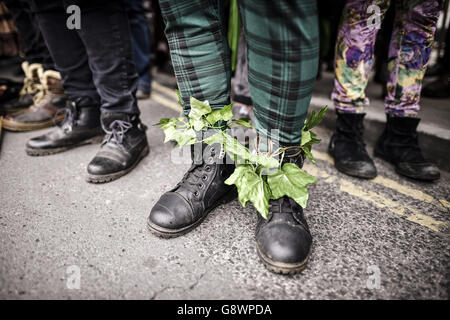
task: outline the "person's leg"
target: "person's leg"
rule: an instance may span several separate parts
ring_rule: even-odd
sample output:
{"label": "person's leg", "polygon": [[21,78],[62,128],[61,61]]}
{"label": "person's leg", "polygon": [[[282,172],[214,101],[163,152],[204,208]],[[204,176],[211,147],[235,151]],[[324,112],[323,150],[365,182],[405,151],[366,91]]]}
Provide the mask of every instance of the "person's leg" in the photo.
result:
{"label": "person's leg", "polygon": [[151,88],[150,59],[151,54],[150,49],[150,34],[146,18],[144,12],[144,8],[141,0],[130,0],[125,2],[125,7],[129,20],[131,31],[132,39],[133,57],[139,77],[137,96],[139,98],[149,97]]}
{"label": "person's leg", "polygon": [[343,173],[361,178],[374,178],[377,174],[376,168],[365,147],[364,138],[364,129],[363,120],[365,115],[364,108],[370,103],[365,94],[365,90],[373,63],[374,50],[377,33],[381,24],[376,25],[377,19],[375,12],[370,8],[379,8],[380,12],[377,23],[381,22],[390,4],[390,0],[348,0],[345,6],[336,44],[334,89],[331,96],[334,103],[337,115],[336,124],[336,129],[330,141],[329,152],[334,159],[335,167]]}
{"label": "person's leg", "polygon": [[5,0],[5,3],[9,9],[20,36],[21,43],[24,53],[25,59],[29,64],[38,63],[43,65],[44,70],[54,70],[54,65],[50,54],[39,29],[38,24],[34,15],[31,11],[29,4],[23,0]]}
{"label": "person's leg", "polygon": [[[263,138],[263,144],[260,149],[264,148],[265,137],[274,140],[276,131],[279,135],[279,145],[283,147],[300,145],[303,126],[308,109],[317,72],[319,56],[319,36],[316,0],[276,1],[242,0],[239,5],[247,43],[249,70],[248,76],[255,119],[255,125],[258,135]],[[256,231],[256,241],[257,251],[264,265],[271,271],[290,274],[299,272],[305,268],[311,249],[312,239],[301,207],[290,198],[286,196],[276,200],[270,200],[269,219],[260,218]],[[296,148],[286,152],[283,163],[292,163],[301,167],[304,155]]]}
{"label": "person's leg", "polygon": [[286,3],[255,1],[246,0],[240,2],[240,8],[247,44],[249,69],[248,76],[255,117],[255,127],[259,135],[270,138],[272,130],[278,130],[280,146],[296,145],[300,144],[302,128],[309,105],[318,66],[319,42],[316,1],[312,0],[304,1],[291,1]]}
{"label": "person's leg", "polygon": [[135,93],[137,88],[138,78],[132,57],[131,36],[129,23],[122,0],[94,0],[90,1],[84,0],[64,0],[64,6],[76,5],[80,7],[81,28],[76,31],[82,42],[87,53],[89,65],[92,72],[94,84],[101,98],[101,106],[102,112],[118,112],[130,114],[139,114]]}
{"label": "person's leg", "polygon": [[234,107],[240,108],[236,111],[239,116],[244,118],[249,116],[249,109],[252,105],[249,86],[248,77],[247,45],[245,39],[244,31],[242,29],[240,36],[238,49],[237,56],[237,61],[235,73],[234,77],[233,92],[233,101]]}
{"label": "person's leg", "polygon": [[378,140],[375,149],[375,155],[380,157],[394,164],[397,172],[408,177],[421,180],[437,180],[440,176],[438,168],[423,157],[418,143],[417,128],[420,120],[417,116],[420,108],[419,104],[422,82],[430,55],[438,18],[441,8],[441,2],[437,0],[411,1],[402,0],[396,2],[396,19],[389,51],[387,94],[385,101],[387,120],[386,128]]}
{"label": "person's leg", "polygon": [[[25,74],[24,85],[18,98],[11,100],[4,104],[4,108],[8,114],[16,113],[24,110],[33,104],[33,97],[41,88],[38,74],[38,70],[42,69],[47,70],[54,70],[54,64],[40,31],[34,14],[31,12],[29,3],[22,0],[6,0],[5,2],[9,9],[20,36],[20,40],[24,53],[24,62],[21,64]],[[16,128],[13,122],[7,119],[4,125],[6,130],[15,130]]]}
{"label": "person's leg", "polygon": [[[219,0],[204,1],[200,0],[161,0],[160,4],[162,15],[167,25],[165,30],[170,49],[173,65],[186,115],[190,114],[190,96],[202,100],[208,100],[212,108],[216,109],[230,104],[230,60],[226,32],[223,22],[223,2]],[[193,164],[177,186],[162,195],[152,209],[148,219],[148,226],[151,231],[159,236],[168,237],[178,236],[187,232],[196,227],[207,216],[210,211],[220,204],[230,200],[235,197],[234,188],[223,183],[235,169],[234,164],[223,164],[223,160],[217,161],[220,156],[220,146],[197,143],[192,147],[193,159]],[[201,139],[215,132],[208,130],[202,132]],[[212,157],[204,157],[203,154],[207,154]]]}
{"label": "person's leg", "polygon": [[402,117],[407,116],[416,116],[420,108],[419,104],[422,82],[430,56],[440,10],[439,0],[411,1],[400,0],[396,2],[396,16],[395,25],[389,49],[388,67],[389,75],[387,83],[387,96],[385,100],[386,113]]}

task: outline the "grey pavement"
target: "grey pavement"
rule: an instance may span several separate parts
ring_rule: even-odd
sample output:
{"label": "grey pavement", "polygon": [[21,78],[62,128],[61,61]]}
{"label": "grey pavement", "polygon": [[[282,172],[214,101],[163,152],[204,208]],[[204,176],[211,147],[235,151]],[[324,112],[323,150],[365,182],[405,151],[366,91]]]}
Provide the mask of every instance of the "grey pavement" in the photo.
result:
{"label": "grey pavement", "polygon": [[[318,183],[310,188],[310,201],[305,212],[314,240],[310,263],[301,274],[293,276],[276,275],[266,270],[258,259],[254,244],[254,231],[258,214],[250,204],[244,209],[236,200],[213,211],[199,227],[185,236],[167,240],[152,235],[146,228],[146,219],[152,207],[163,192],[178,182],[189,165],[171,163],[172,144],[163,144],[163,132],[152,125],[161,117],[178,116],[173,95],[167,90],[155,90],[152,99],[140,102],[143,121],[149,125],[148,134],[151,152],[134,171],[118,180],[108,184],[94,185],[85,182],[86,166],[98,149],[98,145],[90,145],[56,155],[44,157],[28,157],[24,151],[26,140],[50,129],[26,133],[5,133],[0,159],[0,299],[7,299],[234,299],[448,299],[450,250],[449,234],[450,174],[444,171],[438,183],[420,183],[398,177],[391,166],[380,160],[375,160],[381,177],[370,182],[348,177],[336,171],[325,152],[331,132],[323,128],[316,130],[323,141],[316,149],[317,166],[308,163],[305,169],[319,177]],[[79,271],[79,290],[74,281]]]}

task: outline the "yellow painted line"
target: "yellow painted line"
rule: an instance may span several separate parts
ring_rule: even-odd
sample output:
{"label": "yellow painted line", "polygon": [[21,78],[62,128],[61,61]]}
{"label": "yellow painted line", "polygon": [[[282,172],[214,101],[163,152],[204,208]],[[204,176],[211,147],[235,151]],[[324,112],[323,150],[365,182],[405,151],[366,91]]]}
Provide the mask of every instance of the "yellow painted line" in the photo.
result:
{"label": "yellow painted line", "polygon": [[[418,200],[423,201],[429,203],[433,203],[440,207],[439,202],[447,208],[450,208],[450,204],[444,200],[437,201],[430,195],[425,193],[420,190],[401,184],[394,180],[381,176],[377,176],[377,177],[367,181],[374,183],[376,183],[388,188],[392,189],[400,193]],[[329,163],[334,165],[334,160],[329,154],[314,150],[312,152],[315,158]]]}
{"label": "yellow painted line", "polygon": [[175,90],[162,85],[154,81],[152,83],[152,88],[154,88],[159,91],[166,94],[175,100],[176,103],[178,101],[178,97]]}
{"label": "yellow painted line", "polygon": [[180,112],[183,110],[182,109],[177,103],[154,91],[153,91],[151,95],[151,99],[162,105],[178,112]]}
{"label": "yellow painted line", "polygon": [[440,199],[439,202],[445,207],[449,209],[450,209],[450,202],[447,201],[443,199]]}
{"label": "yellow painted line", "polygon": [[424,214],[413,208],[401,204],[375,192],[363,189],[362,187],[356,185],[351,181],[333,176],[311,164],[305,164],[304,169],[306,172],[318,178],[322,178],[325,183],[336,183],[340,190],[365,201],[372,202],[377,208],[386,209],[395,214],[403,217],[408,221],[413,222],[436,232],[445,232],[448,228],[447,222],[440,221]]}

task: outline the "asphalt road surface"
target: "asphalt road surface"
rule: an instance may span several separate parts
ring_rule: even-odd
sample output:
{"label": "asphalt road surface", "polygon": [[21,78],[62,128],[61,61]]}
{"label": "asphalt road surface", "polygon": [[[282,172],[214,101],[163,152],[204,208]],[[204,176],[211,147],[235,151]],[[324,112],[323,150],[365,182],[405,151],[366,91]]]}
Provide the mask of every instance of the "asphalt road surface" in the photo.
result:
{"label": "asphalt road surface", "polygon": [[438,183],[418,183],[398,176],[390,165],[375,159],[379,174],[375,180],[364,181],[337,173],[326,153],[330,132],[324,129],[316,130],[323,141],[316,149],[317,165],[307,164],[304,169],[319,178],[318,183],[310,188],[310,201],[305,212],[314,239],[312,256],[307,268],[300,275],[284,276],[269,273],[259,261],[254,244],[254,231],[258,214],[250,204],[243,209],[237,200],[216,209],[197,229],[182,237],[166,240],[153,235],[146,229],[146,219],[152,207],[162,193],[177,183],[188,167],[188,163],[176,164],[171,161],[172,144],[163,144],[163,131],[151,125],[161,117],[177,116],[179,112],[173,91],[156,84],[151,99],[140,102],[143,121],[149,125],[148,135],[151,152],[134,171],[118,180],[104,185],[92,185],[85,182],[86,166],[98,149],[97,145],[86,146],[56,155],[36,158],[27,156],[23,150],[27,139],[44,132],[16,133],[6,132],[0,156],[0,299],[93,299],[360,299],[448,299],[450,250],[449,236],[450,174],[444,171]]}

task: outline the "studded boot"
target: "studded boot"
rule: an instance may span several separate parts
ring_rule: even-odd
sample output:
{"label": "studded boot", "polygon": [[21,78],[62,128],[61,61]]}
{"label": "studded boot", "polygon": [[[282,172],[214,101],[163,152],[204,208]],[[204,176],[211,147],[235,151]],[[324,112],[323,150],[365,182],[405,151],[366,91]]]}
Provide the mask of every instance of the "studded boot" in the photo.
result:
{"label": "studded boot", "polygon": [[[224,185],[224,181],[233,173],[235,166],[231,159],[227,158],[222,150],[220,144],[216,144],[208,145],[201,142],[191,146],[191,151],[193,163],[180,182],[172,189],[162,195],[152,209],[148,219],[148,226],[151,232],[159,236],[168,238],[179,236],[188,232],[198,226],[207,216],[213,209],[236,198],[237,194],[235,186]],[[209,130],[204,133],[203,139],[214,132]]]}

